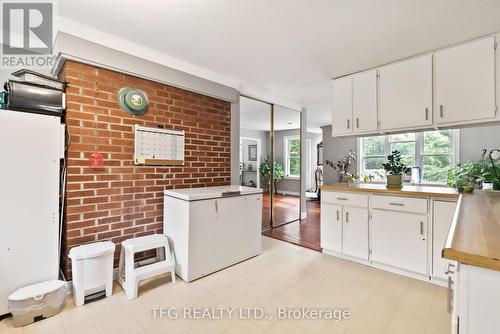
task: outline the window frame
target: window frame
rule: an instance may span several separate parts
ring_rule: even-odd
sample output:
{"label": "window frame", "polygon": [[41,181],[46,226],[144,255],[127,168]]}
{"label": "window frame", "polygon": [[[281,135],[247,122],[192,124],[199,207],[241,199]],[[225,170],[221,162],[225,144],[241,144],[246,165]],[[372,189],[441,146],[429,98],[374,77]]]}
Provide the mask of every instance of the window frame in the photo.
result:
{"label": "window frame", "polygon": [[290,161],[289,146],[289,142],[292,140],[299,140],[299,144],[301,139],[300,140],[300,135],[293,135],[289,136],[284,136],[284,146],[283,144],[284,152],[283,158],[284,166],[284,174],[285,172],[284,178],[287,179],[293,179],[297,180],[300,179],[300,169],[301,149],[301,145],[300,143],[299,145],[299,175],[295,176],[296,175],[290,175]]}
{"label": "window frame", "polygon": [[[455,167],[460,160],[459,154],[460,152],[460,129],[437,129],[433,130],[420,132],[406,132],[400,134],[415,133],[415,140],[410,140],[396,141],[394,143],[415,142],[415,166],[419,166],[423,172],[423,158],[430,156],[451,156],[452,163],[452,167]],[[447,154],[425,154],[423,145],[424,135],[425,132],[442,131],[452,130],[451,153]],[[357,165],[358,172],[360,175],[364,173],[363,163],[365,158],[363,150],[362,140],[368,137],[357,137],[357,150],[358,154]],[[376,137],[380,136],[384,137],[384,155],[377,155],[369,156],[367,157],[382,158],[386,158],[390,153],[391,142],[389,139],[390,134],[381,134],[371,137]],[[423,180],[420,184],[442,186],[447,184],[445,182],[427,181]],[[385,183],[385,174],[383,179],[373,180],[372,183]]]}

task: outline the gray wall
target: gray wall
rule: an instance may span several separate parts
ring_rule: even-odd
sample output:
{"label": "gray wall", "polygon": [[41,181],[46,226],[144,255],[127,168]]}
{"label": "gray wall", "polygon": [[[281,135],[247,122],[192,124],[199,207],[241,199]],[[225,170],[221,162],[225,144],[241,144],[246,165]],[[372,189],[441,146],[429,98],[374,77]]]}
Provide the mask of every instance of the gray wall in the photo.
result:
{"label": "gray wall", "polygon": [[262,147],[261,148],[261,162],[263,162],[268,154],[269,150],[269,131],[262,131],[250,129],[242,128],[240,128],[240,137],[251,138],[255,138],[260,139]]}
{"label": "gray wall", "polygon": [[[322,126],[323,142],[323,159],[326,160],[337,161],[341,159],[347,155],[350,150],[357,151],[357,140],[355,137],[333,138],[331,135],[332,130],[331,126]],[[337,182],[337,173],[330,166],[324,165],[323,170],[323,184],[331,184]],[[357,170],[357,164],[353,169]]]}
{"label": "gray wall", "polygon": [[490,150],[495,148],[500,150],[500,125],[494,125],[492,126],[487,126],[464,128],[460,130],[460,161],[465,162],[469,160],[478,160],[480,157],[483,149],[487,149]]}
{"label": "gray wall", "polygon": [[[485,126],[469,127],[460,129],[459,159],[462,163],[471,160],[477,160],[480,158],[483,148],[489,149],[500,148],[500,125]],[[342,159],[350,150],[357,151],[357,137],[331,138],[331,126],[322,126],[323,134],[323,144],[324,160],[329,160],[336,161]],[[324,165],[324,184],[331,184],[336,182],[337,176],[336,172],[331,167]],[[357,172],[357,162],[354,170]]]}

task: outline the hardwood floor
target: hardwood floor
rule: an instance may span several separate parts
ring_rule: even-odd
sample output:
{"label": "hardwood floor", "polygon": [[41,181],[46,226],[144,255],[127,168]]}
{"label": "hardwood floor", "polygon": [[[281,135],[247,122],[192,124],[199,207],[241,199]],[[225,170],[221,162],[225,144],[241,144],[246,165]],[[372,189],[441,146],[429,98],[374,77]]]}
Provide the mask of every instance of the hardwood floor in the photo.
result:
{"label": "hardwood floor", "polygon": [[[307,218],[300,220],[275,228],[265,230],[262,234],[269,237],[285,241],[304,247],[312,249],[317,251],[321,251],[320,242],[320,204],[316,201],[307,201]],[[275,208],[279,207],[278,212],[281,212],[283,216],[286,216],[285,208],[289,207],[289,202],[284,199],[291,196],[286,196],[284,197],[275,197]],[[267,227],[269,227],[269,216],[264,216],[267,217]],[[267,208],[267,215],[269,214],[269,208]],[[266,211],[265,205],[262,212]],[[294,212],[298,212],[298,208],[296,208]],[[277,211],[275,209],[275,218]]]}
{"label": "hardwood floor", "polygon": [[[274,226],[278,226],[300,219],[300,199],[298,196],[275,194],[274,197],[273,214],[274,212],[273,218]],[[262,218],[263,226],[262,224],[263,230],[270,228],[270,196],[268,193],[264,193],[263,196],[263,220]]]}

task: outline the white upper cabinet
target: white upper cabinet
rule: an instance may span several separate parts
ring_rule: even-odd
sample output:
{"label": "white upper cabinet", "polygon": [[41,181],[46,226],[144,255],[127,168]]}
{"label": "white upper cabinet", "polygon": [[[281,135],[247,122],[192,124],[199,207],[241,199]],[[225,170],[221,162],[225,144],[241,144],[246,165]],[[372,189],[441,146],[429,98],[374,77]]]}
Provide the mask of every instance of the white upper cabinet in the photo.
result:
{"label": "white upper cabinet", "polygon": [[353,133],[352,126],[352,77],[351,76],[333,80],[332,85],[332,136],[347,135]]}
{"label": "white upper cabinet", "polygon": [[380,126],[381,131],[395,130],[426,127],[432,125],[432,54],[426,55],[385,66],[379,69],[379,104]]}
{"label": "white upper cabinet", "polygon": [[435,52],[434,57],[434,100],[435,124],[450,123],[457,123],[491,118],[495,117],[495,45],[494,36],[486,38]]}
{"label": "white upper cabinet", "polygon": [[332,81],[332,136],[341,136],[397,132],[413,130],[418,130],[492,122],[498,122],[500,118],[497,114],[495,72],[496,53],[494,36],[480,39],[387,65],[376,69],[358,73]]}
{"label": "white upper cabinet", "polygon": [[352,76],[353,111],[352,126],[354,133],[374,133],[378,131],[377,106],[377,74],[376,70],[366,71]]}

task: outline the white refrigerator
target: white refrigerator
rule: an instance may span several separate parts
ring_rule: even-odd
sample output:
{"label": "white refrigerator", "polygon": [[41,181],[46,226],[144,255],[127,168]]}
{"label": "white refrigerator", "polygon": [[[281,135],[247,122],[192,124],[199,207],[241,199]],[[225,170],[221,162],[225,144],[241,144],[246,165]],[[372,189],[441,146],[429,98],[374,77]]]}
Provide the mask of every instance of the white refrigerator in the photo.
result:
{"label": "white refrigerator", "polygon": [[59,190],[60,160],[64,155],[64,132],[60,117],[5,110],[0,110],[0,222],[1,226],[0,237],[0,316],[8,312],[7,301],[9,295],[20,287],[46,280],[58,278],[59,220]]}

